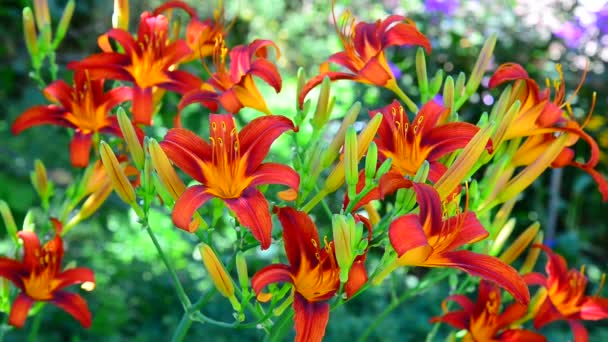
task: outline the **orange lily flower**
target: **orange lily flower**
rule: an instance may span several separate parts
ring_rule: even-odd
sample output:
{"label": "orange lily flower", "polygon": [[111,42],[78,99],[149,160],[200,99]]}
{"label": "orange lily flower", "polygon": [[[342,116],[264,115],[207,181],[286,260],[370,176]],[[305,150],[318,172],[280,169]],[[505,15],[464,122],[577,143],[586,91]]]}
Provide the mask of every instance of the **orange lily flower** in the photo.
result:
{"label": "orange lily flower", "polygon": [[183,61],[186,62],[212,55],[214,50],[215,42],[215,37],[219,35],[224,35],[225,31],[223,21],[222,23],[223,7],[214,16],[215,23],[211,18],[203,21],[199,19],[194,9],[183,1],[168,1],[155,9],[153,13],[157,15],[174,8],[179,8],[187,12],[191,18],[186,28],[186,42],[192,53]]}
{"label": "orange lily flower", "polygon": [[23,262],[0,256],[0,276],[9,280],[16,286],[22,290],[13,303],[9,317],[9,323],[20,329],[24,324],[32,304],[37,301],[49,302],[66,311],[87,328],[91,325],[91,316],[86,302],[80,295],[63,291],[64,288],[76,284],[87,283],[87,288],[92,288],[95,282],[93,271],[87,268],[73,268],[61,272],[61,265],[64,253],[62,240],[60,236],[61,225],[58,220],[52,219],[56,234],[54,239],[49,241],[42,247],[37,236],[32,231],[21,231],[17,234],[23,242],[24,251]]}
{"label": "orange lily flower", "polygon": [[545,268],[547,276],[535,272],[527,274],[523,277],[529,285],[540,285],[547,290],[546,296],[539,308],[534,319],[534,327],[538,329],[551,322],[558,320],[567,320],[573,331],[576,342],[588,341],[588,333],[579,320],[600,320],[608,318],[608,299],[599,297],[599,290],[596,296],[585,296],[585,290],[587,283],[587,279],[584,274],[584,270],[579,271],[575,269],[568,270],[565,259],[560,255],[552,251],[549,247],[542,245],[534,245],[534,247],[542,249],[549,257]]}
{"label": "orange lily flower", "polygon": [[[520,101],[521,107],[505,134],[505,140],[521,137],[529,137],[530,142],[526,141],[527,147],[521,151],[520,156],[532,161],[556,139],[556,133],[570,133],[573,137],[566,146],[573,146],[580,137],[590,146],[591,151],[589,161],[581,163],[574,160],[575,154],[571,148],[565,147],[553,163],[552,167],[560,168],[567,166],[574,166],[587,172],[597,184],[604,201],[608,201],[608,182],[595,168],[599,161],[600,154],[598,145],[592,137],[583,131],[583,127],[576,122],[569,113],[561,108],[569,106],[569,100],[565,100],[565,85],[563,74],[559,67],[560,80],[555,83],[555,96],[553,100],[550,99],[550,89],[541,90],[537,83],[529,77],[524,68],[518,64],[508,63],[500,66],[489,81],[489,87],[493,88],[509,81],[515,81],[509,102]],[[537,153],[532,153],[531,148]],[[536,137],[542,134],[542,138]]]}
{"label": "orange lily flower", "polygon": [[123,137],[116,116],[108,116],[109,111],[120,103],[131,99],[132,95],[130,89],[126,87],[118,87],[104,93],[104,79],[91,80],[87,72],[77,71],[74,75],[74,84],[72,88],[62,80],[57,80],[44,89],[44,96],[54,104],[48,105],[34,106],[23,113],[14,121],[12,128],[12,133],[17,134],[30,127],[47,124],[69,127],[75,129],[75,133],[70,144],[70,156],[72,165],[76,167],[86,167],[89,163],[90,152],[93,135],[97,133],[106,133]]}
{"label": "orange lily flower", "polygon": [[[335,80],[347,79],[368,84],[374,84],[395,91],[399,88],[394,75],[389,66],[385,54],[385,49],[392,46],[408,46],[412,45],[423,46],[430,54],[431,48],[430,43],[426,37],[418,31],[414,22],[399,15],[392,15],[384,20],[378,20],[372,23],[364,22],[358,22],[347,12],[341,26],[339,26],[332,8],[332,14],[337,33],[345,51],[338,52],[329,57],[328,61],[321,66],[321,73],[309,81],[303,88],[299,96],[299,102],[301,107],[308,92],[321,83],[325,77]],[[344,67],[351,72],[329,71],[329,61]]]}
{"label": "orange lily flower", "polygon": [[178,167],[201,184],[192,186],[185,190],[176,202],[172,215],[173,221],[177,227],[192,232],[197,228],[197,222],[191,222],[194,213],[200,206],[213,197],[222,199],[235,214],[240,223],[251,230],[255,238],[260,242],[263,249],[270,247],[272,223],[267,200],[255,186],[263,184],[281,184],[297,190],[299,186],[300,177],[291,167],[276,163],[262,163],[273,141],[283,132],[294,129],[293,123],[288,118],[281,116],[267,116],[254,119],[238,133],[235,127],[234,119],[231,114],[210,114],[210,144],[189,130],[178,128],[169,130],[164,139],[160,144],[167,155]]}
{"label": "orange lily flower", "polygon": [[[169,42],[168,31],[168,19],[162,15],[153,15],[147,12],[141,14],[137,40],[132,37],[130,33],[121,29],[112,29],[99,38],[99,44],[104,52],[92,55],[81,61],[68,64],[68,69],[87,69],[93,79],[104,78],[132,82],[134,122],[147,125],[151,124],[153,111],[153,88],[157,87],[181,93],[185,92],[183,85],[196,77],[184,71],[174,70],[174,66],[190,55],[192,51],[184,41]],[[108,38],[115,40],[124,49],[124,53],[113,51],[109,43]]]}
{"label": "orange lily flower", "polygon": [[325,242],[325,247],[321,248],[318,232],[315,224],[306,213],[287,207],[282,208],[274,208],[283,227],[283,239],[289,265],[281,264],[273,264],[265,267],[256,273],[251,280],[252,287],[258,296],[265,287],[272,283],[282,282],[292,284],[294,297],[293,306],[295,313],[294,321],[296,334],[295,341],[302,342],[310,342],[321,341],[324,335],[329,316],[329,305],[327,301],[337,293],[340,284],[339,275],[340,271],[336,260],[333,242]]}
{"label": "orange lily flower", "polygon": [[511,342],[516,341],[542,342],[547,341],[545,337],[537,333],[528,330],[508,328],[511,325],[516,324],[516,321],[522,318],[526,315],[528,310],[527,306],[520,303],[514,303],[510,305],[501,313],[501,292],[498,287],[488,282],[482,280],[479,285],[477,302],[473,303],[470,299],[463,295],[453,295],[448,297],[443,304],[445,308],[447,301],[453,301],[461,306],[463,310],[448,312],[442,316],[431,319],[431,322],[443,322],[459,329],[464,329],[468,331],[462,341],[466,342],[505,341]]}
{"label": "orange lily flower", "polygon": [[192,103],[201,103],[213,111],[217,110],[218,103],[227,111],[234,114],[238,113],[242,107],[252,108],[269,115],[271,114],[263,97],[254,82],[253,76],[259,77],[275,89],[278,94],[282,87],[282,80],[275,64],[267,59],[268,47],[274,47],[278,59],[280,55],[280,50],[272,41],[256,39],[248,45],[239,45],[230,50],[230,66],[226,69],[226,56],[228,52],[223,37],[218,35],[215,42],[214,64],[216,68],[207,83],[195,82],[189,86],[195,89],[185,94],[179,104],[179,110]]}
{"label": "orange lily flower", "polygon": [[[383,120],[378,132],[378,136],[374,141],[378,147],[380,162],[392,158],[391,170],[403,176],[414,176],[425,160],[430,164],[429,179],[435,183],[446,170],[445,166],[439,162],[440,158],[458,149],[464,148],[479,130],[478,126],[463,122],[455,122],[437,125],[441,117],[449,110],[432,100],[426,103],[420,110],[414,119],[410,122],[404,109],[398,101],[394,100],[392,104],[379,109],[370,111],[371,117],[379,112],[383,115]],[[492,146],[489,142],[487,149],[492,151]]]}
{"label": "orange lily flower", "polygon": [[527,286],[516,270],[494,257],[465,250],[455,250],[465,244],[476,242],[486,238],[489,234],[482,225],[473,212],[467,211],[446,219],[442,219],[442,207],[439,195],[433,187],[426,184],[412,183],[419,207],[419,214],[410,214],[399,217],[391,223],[388,232],[390,241],[398,255],[395,266],[451,267],[459,269],[471,274],[496,283],[511,293],[517,301],[528,304],[529,300],[529,292]]}

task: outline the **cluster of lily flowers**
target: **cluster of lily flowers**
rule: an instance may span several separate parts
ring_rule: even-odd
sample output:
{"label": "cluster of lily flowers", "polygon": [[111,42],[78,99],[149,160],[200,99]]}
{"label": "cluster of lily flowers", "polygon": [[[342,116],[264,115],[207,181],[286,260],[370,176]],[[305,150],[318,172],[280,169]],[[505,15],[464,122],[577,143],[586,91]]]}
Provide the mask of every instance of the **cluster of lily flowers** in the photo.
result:
{"label": "cluster of lily flowers", "polygon": [[[280,93],[283,81],[273,58],[280,58],[279,47],[267,39],[228,48],[225,39],[230,27],[220,9],[209,20],[199,18],[195,9],[180,1],[170,1],[140,16],[136,37],[128,31],[128,1],[115,1],[114,28],[98,38],[100,52],[66,65],[73,75],[72,83],[56,79],[42,91],[51,104],[30,107],[11,125],[14,135],[39,125],[60,125],[73,133],[69,149],[72,166],[84,170],[60,210],[48,209],[53,187],[39,161],[31,179],[49,217],[49,226],[35,229],[55,231],[54,237],[42,246],[28,218],[19,232],[4,201],[0,206],[10,237],[15,241],[15,258],[0,257],[0,275],[20,289],[12,301],[8,323],[22,328],[34,302],[52,302],[89,328],[93,321],[85,299],[63,288],[76,284],[89,291],[95,286],[94,271],[80,267],[62,270],[64,236],[94,214],[114,190],[133,210],[156,244],[147,216],[152,206],[169,208],[174,226],[199,237],[201,258],[218,292],[227,298],[238,315],[232,326],[248,324],[274,334],[273,326],[293,317],[296,341],[322,341],[329,320],[330,306],[341,305],[377,285],[399,267],[428,267],[432,286],[454,273],[446,269],[463,270],[468,276],[444,303],[445,314],[431,319],[467,331],[464,341],[544,341],[542,334],[524,327],[530,320],[535,331],[556,320],[568,320],[577,342],[589,340],[581,321],[608,318],[608,299],[586,293],[587,279],[583,270],[569,270],[563,257],[542,244],[542,229],[535,223],[505,247],[516,221],[508,217],[520,194],[547,169],[574,166],[592,176],[604,201],[608,200],[608,182],[596,169],[599,147],[572,114],[572,94],[567,98],[563,77],[541,88],[519,64],[507,63],[496,68],[487,87],[503,90],[497,103],[474,124],[460,120],[458,110],[478,88],[491,59],[496,37],[487,40],[469,78],[445,76],[441,70],[429,78],[424,55],[431,52],[430,42],[410,20],[396,14],[372,23],[358,21],[349,13],[333,19],[344,50],[333,54],[308,82],[303,72],[298,73],[297,106],[285,116],[272,113],[253,78],[257,78]],[[356,102],[342,117],[337,131],[329,124],[334,102],[330,85],[340,79],[386,88],[396,96],[392,103],[369,110],[369,119],[358,134],[354,127],[362,106]],[[238,241],[234,242],[236,281],[226,269],[212,242],[214,231],[200,208],[214,198],[222,201],[236,220]],[[24,10],[25,40],[38,76],[44,58],[54,53],[47,3],[40,0]],[[415,66],[421,100],[413,101],[400,87],[388,63],[385,50],[393,46],[418,47]],[[144,132],[152,124],[167,91],[180,95],[173,126],[159,142]],[[215,114],[209,114],[209,136],[204,138],[181,125],[180,111],[196,102]],[[249,279],[246,259],[254,249],[268,250],[272,245],[283,245],[288,262],[264,266]],[[292,164],[265,161],[272,144],[280,135],[289,135],[292,143]],[[175,277],[176,291],[184,307],[184,318],[214,323],[189,298]],[[325,236],[322,246],[315,218],[324,215],[332,225],[321,229],[333,235],[333,242]],[[70,1],[58,28],[59,41],[66,30],[75,4]],[[242,107],[259,111],[260,115],[238,129]],[[580,140],[590,152],[588,160],[583,162],[572,147]],[[544,273],[532,272],[541,251],[548,257]],[[189,17],[184,38],[175,17],[181,10]],[[337,191],[345,193],[338,210],[326,203]],[[478,283],[477,302],[473,302],[463,291]],[[383,255],[374,270],[366,261],[370,254]],[[313,114],[309,93],[319,90]],[[174,168],[180,169],[192,185],[187,187]],[[276,194],[266,184],[286,186]],[[304,128],[313,134],[300,138]],[[450,311],[451,301],[461,307]],[[501,296],[509,304],[502,310]],[[527,250],[525,260],[516,261]]]}

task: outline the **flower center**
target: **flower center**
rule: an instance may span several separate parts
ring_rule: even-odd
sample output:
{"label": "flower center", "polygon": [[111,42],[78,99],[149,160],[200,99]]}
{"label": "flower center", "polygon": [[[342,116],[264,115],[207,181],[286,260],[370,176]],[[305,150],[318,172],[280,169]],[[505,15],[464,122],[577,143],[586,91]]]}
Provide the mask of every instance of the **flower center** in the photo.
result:
{"label": "flower center", "polygon": [[398,111],[395,107],[391,108],[396,130],[393,133],[394,151],[384,151],[385,156],[392,159],[392,167],[397,171],[403,175],[407,175],[414,176],[422,164],[426,159],[430,151],[422,148],[421,143],[422,136],[419,133],[419,128],[424,120],[424,116],[420,116],[417,121],[411,127],[408,121],[403,107],[400,105]]}
{"label": "flower center", "polygon": [[53,293],[59,283],[59,282],[56,278],[58,262],[57,257],[54,253],[49,253],[43,250],[43,254],[39,257],[39,266],[31,272],[28,278],[24,278],[23,280],[25,292],[30,298],[40,301],[46,301],[53,298]]}
{"label": "flower center", "polygon": [[138,86],[143,89],[151,87],[169,81],[169,79],[165,72],[168,68],[165,59],[165,47],[167,43],[166,36],[162,33],[156,33],[152,36],[145,36],[145,42],[139,42],[139,48],[134,51],[132,55],[132,64],[125,68],[131,75]]}
{"label": "flower center", "polygon": [[[109,125],[106,115],[106,109],[104,105],[100,106],[97,105],[95,95],[94,86],[87,76],[86,80],[83,85],[76,84],[72,94],[71,113],[66,114],[66,119],[72,123],[77,127],[85,134],[96,132]],[[101,86],[101,82],[95,85]]]}
{"label": "flower center", "polygon": [[297,292],[301,294],[307,301],[312,302],[330,299],[338,289],[339,285],[339,269],[335,259],[331,244],[325,243],[325,250],[320,252],[317,243],[314,239],[310,241],[315,249],[315,257],[317,262],[313,264],[307,258],[303,257],[298,271],[294,278],[294,286]]}

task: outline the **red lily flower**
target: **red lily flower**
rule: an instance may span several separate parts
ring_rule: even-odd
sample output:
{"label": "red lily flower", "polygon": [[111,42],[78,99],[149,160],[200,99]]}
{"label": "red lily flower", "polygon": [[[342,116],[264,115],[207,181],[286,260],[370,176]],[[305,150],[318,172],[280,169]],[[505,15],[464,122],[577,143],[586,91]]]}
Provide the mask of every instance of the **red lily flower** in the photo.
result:
{"label": "red lily flower", "polygon": [[515,269],[494,257],[465,250],[455,250],[465,244],[473,243],[486,238],[488,233],[478,220],[473,212],[466,211],[446,219],[442,219],[442,205],[438,194],[434,188],[426,184],[413,183],[419,207],[419,214],[409,214],[398,218],[389,225],[389,238],[391,243],[398,255],[397,265],[421,266],[426,267],[451,267],[459,269],[471,274],[496,283],[511,293],[517,301],[528,304],[529,300],[529,292],[526,285]]}
{"label": "red lily flower", "polygon": [[[102,78],[133,82],[133,110],[135,122],[147,125],[151,124],[154,109],[152,91],[157,87],[181,93],[185,92],[183,85],[196,77],[184,71],[173,70],[174,66],[192,53],[185,41],[168,42],[168,19],[162,15],[153,15],[145,11],[141,16],[137,39],[133,38],[129,32],[119,29],[112,29],[99,39],[100,46],[104,52],[92,55],[81,61],[68,64],[68,68],[75,69],[87,69],[93,79]],[[112,38],[122,46],[124,53],[113,52],[107,38]]]}
{"label": "red lily flower", "polygon": [[192,53],[183,62],[188,62],[197,59],[203,58],[212,55],[214,51],[215,42],[215,38],[219,35],[223,36],[225,33],[224,24],[222,20],[223,16],[223,7],[220,8],[214,16],[214,20],[209,19],[202,21],[198,18],[195,10],[183,1],[168,1],[155,9],[153,14],[158,15],[167,10],[176,8],[180,8],[188,13],[191,19],[186,28],[186,42]]}
{"label": "red lily flower", "polygon": [[[570,103],[565,98],[565,85],[563,74],[559,67],[560,80],[556,82],[554,99],[550,100],[550,89],[541,90],[537,83],[529,77],[524,68],[518,64],[508,63],[500,66],[490,80],[488,87],[492,88],[509,81],[515,81],[509,102],[520,101],[521,107],[505,134],[505,140],[521,137],[529,137],[530,142],[526,141],[527,146],[519,155],[525,159],[533,161],[555,140],[558,133],[570,133],[573,137],[566,146],[573,146],[580,137],[590,146],[591,151],[589,161],[581,163],[574,160],[575,154],[573,149],[565,147],[553,163],[552,167],[559,168],[567,166],[574,166],[587,172],[597,184],[604,201],[608,201],[608,181],[594,168],[598,165],[600,155],[599,148],[595,140],[583,130],[581,126],[568,112],[563,110]],[[542,134],[542,138],[533,138]],[[534,152],[529,148],[534,147]]]}
{"label": "red lily flower", "polygon": [[579,320],[600,320],[608,318],[608,299],[599,297],[599,293],[595,296],[585,296],[587,281],[583,270],[579,271],[575,269],[568,270],[565,259],[544,245],[534,245],[533,247],[540,248],[547,254],[548,260],[545,269],[548,277],[536,272],[526,274],[524,278],[529,285],[540,285],[547,290],[546,297],[538,309],[534,321],[534,327],[538,329],[551,322],[558,320],[567,320],[572,328],[576,342],[588,341],[588,333]]}
{"label": "red lily flower", "polygon": [[325,247],[321,248],[317,227],[307,214],[288,207],[283,208],[275,208],[283,229],[283,239],[289,264],[273,264],[265,267],[256,273],[252,279],[252,287],[258,296],[267,285],[272,283],[285,282],[292,284],[294,295],[293,307],[295,312],[294,318],[296,335],[295,341],[304,342],[321,341],[325,333],[325,329],[329,318],[329,305],[327,301],[335,295],[339,288],[339,268],[337,264],[333,243],[325,241]]}
{"label": "red lily flower", "polygon": [[[386,60],[385,49],[392,46],[408,46],[413,45],[422,46],[430,53],[431,47],[427,38],[417,30],[414,22],[399,15],[392,15],[384,20],[378,20],[374,23],[358,22],[347,13],[339,29],[335,15],[332,8],[332,14],[337,33],[345,50],[334,54],[321,67],[321,74],[310,80],[299,95],[299,103],[302,107],[305,98],[309,91],[321,83],[325,77],[335,80],[347,79],[368,84],[372,84],[384,87],[394,91],[398,88],[396,80]],[[329,71],[328,61],[347,68],[350,72]]]}
{"label": "red lily flower", "polygon": [[117,116],[108,116],[109,111],[120,103],[131,99],[132,95],[130,89],[126,87],[118,87],[104,93],[104,79],[91,80],[87,72],[77,71],[74,75],[74,84],[72,88],[62,80],[55,81],[44,89],[45,97],[55,104],[35,106],[27,110],[19,116],[13,124],[12,129],[12,134],[18,134],[24,130],[34,126],[48,124],[69,127],[75,129],[75,134],[70,145],[70,156],[73,167],[85,167],[89,164],[89,160],[92,138],[95,133],[107,133],[123,137],[118,124]]}
{"label": "red lily flower", "polygon": [[87,268],[73,268],[61,272],[61,265],[64,253],[62,240],[59,234],[61,230],[61,224],[53,218],[52,222],[56,231],[55,239],[48,241],[42,248],[37,236],[32,231],[21,231],[17,234],[23,242],[24,251],[23,262],[0,256],[0,276],[9,280],[22,291],[17,297],[13,303],[9,317],[9,323],[18,328],[22,328],[32,304],[36,301],[43,301],[52,303],[70,314],[86,328],[91,326],[91,316],[86,302],[79,294],[62,291],[65,287],[86,282],[94,286],[94,272]]}
{"label": "red lily flower", "polygon": [[176,227],[192,232],[197,228],[196,222],[191,222],[194,213],[200,206],[213,197],[221,198],[235,214],[241,225],[248,227],[264,249],[270,247],[272,223],[267,200],[255,186],[263,184],[281,184],[297,190],[299,186],[300,177],[292,168],[278,163],[262,163],[269,150],[271,143],[283,132],[294,129],[293,123],[284,116],[267,116],[254,119],[238,133],[235,127],[234,119],[231,114],[210,114],[210,144],[188,130],[179,128],[169,130],[164,139],[160,144],[167,155],[178,167],[201,184],[188,187],[176,202],[172,215]]}
{"label": "red lily flower", "polygon": [[246,107],[252,108],[267,114],[271,114],[262,96],[254,82],[253,76],[257,76],[274,88],[277,93],[281,90],[282,80],[275,64],[267,60],[268,47],[272,47],[276,50],[277,60],[280,56],[280,52],[277,46],[270,40],[255,40],[248,45],[240,45],[233,48],[230,52],[230,68],[226,68],[226,57],[228,50],[222,37],[216,35],[216,41],[214,61],[216,69],[207,83],[202,84],[200,82],[189,85],[195,89],[184,95],[179,104],[179,109],[196,102],[201,103],[216,112],[218,102],[227,111],[234,114],[239,112],[241,108]]}
{"label": "red lily flower", "polygon": [[430,322],[443,322],[459,329],[466,329],[468,332],[463,339],[465,342],[484,341],[519,341],[542,342],[546,341],[545,337],[537,333],[528,330],[518,329],[513,329],[509,327],[525,316],[528,310],[527,306],[520,303],[514,303],[508,306],[501,315],[500,313],[501,303],[501,292],[498,287],[488,282],[482,280],[479,285],[477,302],[473,303],[470,299],[463,295],[453,295],[448,297],[443,304],[445,308],[447,301],[452,301],[460,305],[463,310],[454,311],[448,312],[442,316],[432,318]]}
{"label": "red lily flower", "polygon": [[[398,101],[394,100],[392,104],[374,111],[370,111],[370,116],[376,115],[379,111],[383,116],[383,120],[378,132],[378,136],[374,141],[378,147],[380,160],[383,161],[388,158],[392,158],[392,165],[391,170],[403,176],[414,176],[425,160],[430,163],[429,179],[434,182],[438,180],[446,170],[445,166],[439,162],[440,158],[458,149],[464,148],[479,130],[478,126],[463,122],[453,122],[436,126],[441,117],[448,112],[446,108],[432,100],[426,103],[420,110],[411,123],[404,109]],[[492,147],[489,143],[487,147],[491,152]]]}

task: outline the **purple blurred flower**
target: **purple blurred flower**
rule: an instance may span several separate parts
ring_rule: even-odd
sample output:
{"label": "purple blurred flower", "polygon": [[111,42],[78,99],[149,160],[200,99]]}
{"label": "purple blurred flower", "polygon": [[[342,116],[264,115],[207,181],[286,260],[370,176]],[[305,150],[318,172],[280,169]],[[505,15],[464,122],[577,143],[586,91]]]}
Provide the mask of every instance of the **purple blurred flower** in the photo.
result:
{"label": "purple blurred flower", "polygon": [[446,15],[450,15],[454,13],[458,9],[460,5],[459,0],[425,0],[425,6],[426,10],[432,12],[442,12],[446,14]]}
{"label": "purple blurred flower", "polygon": [[395,78],[396,79],[400,79],[402,75],[402,72],[400,68],[395,64],[389,61],[388,60],[388,64],[391,71]]}
{"label": "purple blurred flower", "polygon": [[607,34],[608,32],[608,4],[605,4],[600,10],[595,13],[596,17],[596,25],[602,34]]}
{"label": "purple blurred flower", "polygon": [[555,35],[563,40],[567,47],[571,48],[575,48],[579,47],[585,32],[583,28],[582,28],[576,23],[568,21],[563,24],[563,25],[554,32]]}

